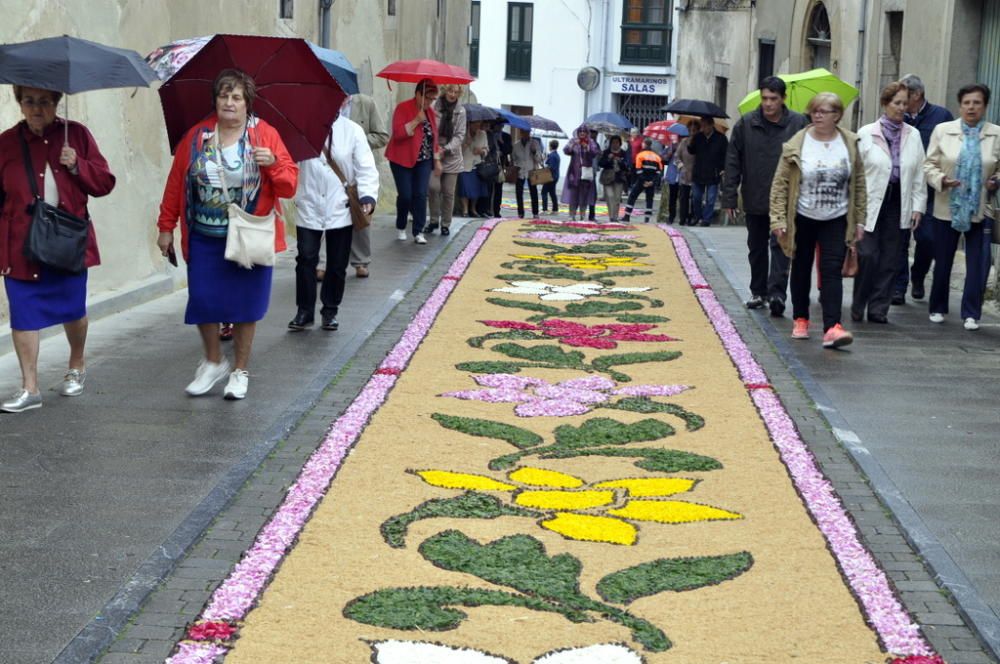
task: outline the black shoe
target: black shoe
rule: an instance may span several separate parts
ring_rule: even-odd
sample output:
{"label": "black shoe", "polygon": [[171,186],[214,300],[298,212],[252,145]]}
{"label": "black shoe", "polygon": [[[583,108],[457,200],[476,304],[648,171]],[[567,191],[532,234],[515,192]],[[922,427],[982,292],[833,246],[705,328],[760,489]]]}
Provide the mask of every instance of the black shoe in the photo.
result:
{"label": "black shoe", "polygon": [[314,316],[308,312],[299,310],[294,317],[288,324],[288,329],[295,331],[300,331],[314,324]]}
{"label": "black shoe", "polygon": [[882,324],[887,324],[888,322],[887,316],[880,314],[873,314],[869,312],[868,317],[868,321],[873,323]]}
{"label": "black shoe", "polygon": [[431,234],[439,228],[439,224],[435,223],[427,224],[423,230],[423,232],[427,234]]}
{"label": "black shoe", "polygon": [[[854,322],[859,322],[863,320],[863,313],[856,312],[852,309],[850,313],[851,320]],[[871,320],[871,316],[869,316],[869,320]]]}
{"label": "black shoe", "polygon": [[891,305],[901,305],[905,304],[905,293],[894,293],[891,299]]}
{"label": "black shoe", "polygon": [[771,297],[768,302],[771,316],[777,318],[782,317],[785,309],[785,303],[780,297]]}
{"label": "black shoe", "polygon": [[746,309],[759,309],[765,307],[765,300],[763,296],[758,295],[754,295],[745,303]]}
{"label": "black shoe", "polygon": [[450,228],[448,227],[442,227],[440,231],[440,235],[443,236],[449,236],[450,234]]}
{"label": "black shoe", "polygon": [[336,316],[323,316],[322,319],[321,329],[329,331],[335,331],[339,329],[339,324],[335,317]]}
{"label": "black shoe", "polygon": [[922,300],[925,296],[925,291],[923,282],[917,283],[919,282],[914,281],[911,288],[911,295],[913,299],[918,300]]}
{"label": "black shoe", "polygon": [[701,227],[707,227],[711,226],[711,222],[709,221],[702,221],[700,224]]}

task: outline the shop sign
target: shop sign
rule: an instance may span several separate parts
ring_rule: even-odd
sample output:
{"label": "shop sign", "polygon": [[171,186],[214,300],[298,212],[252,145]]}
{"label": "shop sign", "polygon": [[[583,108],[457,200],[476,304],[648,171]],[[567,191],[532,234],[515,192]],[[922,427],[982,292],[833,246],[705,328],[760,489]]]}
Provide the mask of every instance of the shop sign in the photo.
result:
{"label": "shop sign", "polygon": [[636,76],[629,75],[611,75],[612,93],[625,94],[656,95],[661,95],[665,96],[670,94],[669,87],[670,79],[666,77]]}

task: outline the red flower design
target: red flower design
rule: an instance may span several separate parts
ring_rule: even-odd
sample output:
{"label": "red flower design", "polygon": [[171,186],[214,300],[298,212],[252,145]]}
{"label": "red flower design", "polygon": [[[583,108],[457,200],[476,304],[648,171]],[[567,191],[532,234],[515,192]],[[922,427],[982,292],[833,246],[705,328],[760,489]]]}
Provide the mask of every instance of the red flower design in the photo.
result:
{"label": "red flower design", "polygon": [[229,639],[237,632],[237,627],[229,623],[222,621],[206,621],[191,625],[188,629],[187,638],[198,641],[211,641],[220,640],[224,641]]}
{"label": "red flower design", "polygon": [[584,324],[558,319],[551,319],[536,325],[515,321],[480,321],[487,325],[497,328],[539,331],[549,337],[556,338],[562,343],[572,346],[602,349],[616,349],[619,341],[662,342],[678,340],[667,335],[646,334],[647,331],[656,327],[652,324],[605,324],[590,326]]}

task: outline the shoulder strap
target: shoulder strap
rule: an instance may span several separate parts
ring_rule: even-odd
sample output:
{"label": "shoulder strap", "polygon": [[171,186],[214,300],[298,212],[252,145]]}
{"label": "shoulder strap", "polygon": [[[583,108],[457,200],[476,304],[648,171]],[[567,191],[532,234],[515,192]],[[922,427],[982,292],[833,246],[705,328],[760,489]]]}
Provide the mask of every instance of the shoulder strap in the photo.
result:
{"label": "shoulder strap", "polygon": [[348,185],[348,182],[343,172],[337,163],[333,158],[330,150],[330,146],[332,143],[332,135],[333,131],[331,127],[331,131],[327,141],[323,147],[323,152],[328,164],[340,180],[345,189]]}
{"label": "shoulder strap", "polygon": [[31,158],[30,151],[22,133],[22,129],[18,126],[18,135],[22,149],[23,160],[32,194],[34,199],[40,199],[35,178],[33,164]]}

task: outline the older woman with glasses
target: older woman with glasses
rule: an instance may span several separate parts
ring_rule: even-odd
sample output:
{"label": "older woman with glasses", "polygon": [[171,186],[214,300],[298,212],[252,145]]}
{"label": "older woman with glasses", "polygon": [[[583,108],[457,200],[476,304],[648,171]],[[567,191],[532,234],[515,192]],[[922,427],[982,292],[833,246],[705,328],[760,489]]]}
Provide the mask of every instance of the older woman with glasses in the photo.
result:
{"label": "older woman with glasses", "polygon": [[806,111],[812,123],[798,132],[784,144],[772,185],[770,197],[770,226],[785,254],[792,258],[790,284],[794,323],[791,335],[794,339],[809,339],[809,307],[813,256],[819,249],[820,299],[823,315],[823,347],[836,348],[852,344],[853,336],[841,326],[843,292],[842,267],[848,246],[853,246],[865,229],[860,223],[865,217],[867,198],[864,167],[855,134],[838,127],[844,108],[839,96],[831,93],[819,93],[809,103]]}
{"label": "older woman with glasses", "polygon": [[985,121],[984,117],[990,98],[990,89],[981,83],[963,86],[957,93],[960,110],[960,119],[936,125],[932,133],[924,166],[928,183],[941,195],[935,196],[933,213],[935,261],[929,304],[929,318],[932,323],[942,323],[948,311],[951,272],[960,236],[965,238],[966,275],[961,303],[961,316],[966,330],[973,331],[979,328],[986,282],[990,267],[990,244],[994,223],[987,208],[990,197],[1000,188],[1000,127]]}
{"label": "older woman with glasses", "polygon": [[[205,355],[186,391],[191,397],[207,394],[220,380],[229,377],[222,396],[228,400],[244,399],[248,389],[248,366],[257,322],[264,318],[269,305],[273,267],[258,264],[249,269],[224,258],[229,226],[228,208],[231,200],[250,215],[265,216],[278,209],[278,198],[293,198],[297,188],[298,170],[275,128],[251,114],[256,94],[255,80],[242,71],[227,68],[218,74],[213,85],[214,113],[188,130],[178,144],[160,205],[158,246],[165,257],[172,250],[174,229],[180,224],[182,249],[187,266],[189,296],[184,323],[198,326]],[[221,352],[219,322],[234,322],[234,368]],[[286,249],[283,221],[275,214],[275,252]]]}
{"label": "older woman with glasses", "polygon": [[116,181],[90,132],[81,124],[56,117],[56,107],[62,95],[58,92],[14,85],[14,94],[24,119],[0,135],[0,200],[3,206],[0,221],[0,269],[9,303],[13,343],[21,369],[21,388],[0,404],[0,411],[14,413],[41,407],[42,399],[38,383],[39,330],[62,323],[70,348],[68,368],[58,393],[64,396],[82,395],[86,375],[85,352],[88,324],[86,307],[87,269],[101,264],[93,223],[89,227],[84,260],[85,269],[79,273],[67,273],[33,261],[23,252],[32,224],[32,208],[38,198],[80,218],[90,219],[87,208],[88,196],[100,197],[111,193]]}

